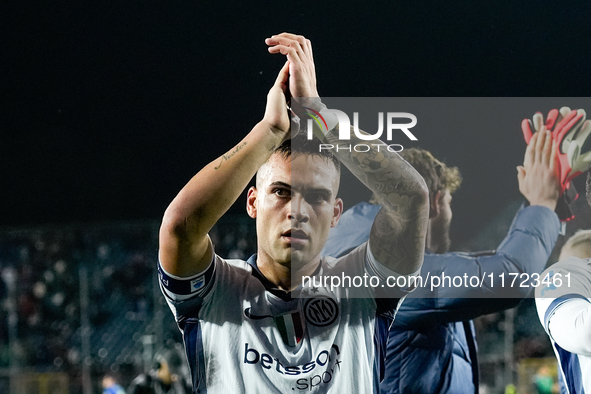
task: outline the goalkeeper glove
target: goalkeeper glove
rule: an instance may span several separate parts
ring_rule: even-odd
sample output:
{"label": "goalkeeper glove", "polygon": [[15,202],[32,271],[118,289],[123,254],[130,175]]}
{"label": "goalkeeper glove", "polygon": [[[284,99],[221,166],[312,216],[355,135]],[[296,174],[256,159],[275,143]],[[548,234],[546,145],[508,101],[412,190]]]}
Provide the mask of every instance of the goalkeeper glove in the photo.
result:
{"label": "goalkeeper glove", "polygon": [[570,181],[587,170],[591,162],[591,151],[586,151],[587,147],[584,146],[591,132],[591,123],[586,120],[586,114],[584,110],[571,110],[567,107],[563,107],[559,110],[554,109],[549,112],[545,122],[541,113],[536,113],[531,120],[525,118],[522,123],[522,129],[525,141],[529,144],[533,133],[537,132],[544,126],[551,131],[553,140],[557,142],[556,146],[560,167],[561,194],[556,209],[560,219],[564,221],[574,218],[569,206],[578,196]]}

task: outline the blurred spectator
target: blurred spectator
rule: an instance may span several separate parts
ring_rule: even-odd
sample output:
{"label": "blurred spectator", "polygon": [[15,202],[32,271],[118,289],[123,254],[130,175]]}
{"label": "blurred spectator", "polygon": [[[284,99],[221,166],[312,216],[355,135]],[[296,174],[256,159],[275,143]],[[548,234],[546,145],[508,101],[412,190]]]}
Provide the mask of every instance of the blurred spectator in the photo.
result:
{"label": "blurred spectator", "polygon": [[191,393],[191,386],[189,376],[188,365],[181,344],[177,344],[170,348],[165,348],[156,353],[154,357],[154,362],[153,369],[147,373],[141,374],[133,380],[128,390],[128,394],[158,394],[162,393],[173,394],[187,394]]}
{"label": "blurred spectator", "polygon": [[549,366],[541,366],[534,377],[534,385],[537,391],[537,394],[554,394],[559,392],[558,384],[556,383],[555,379],[550,370]]}
{"label": "blurred spectator", "polygon": [[126,394],[124,389],[120,386],[112,375],[106,374],[103,378],[102,380],[103,394]]}

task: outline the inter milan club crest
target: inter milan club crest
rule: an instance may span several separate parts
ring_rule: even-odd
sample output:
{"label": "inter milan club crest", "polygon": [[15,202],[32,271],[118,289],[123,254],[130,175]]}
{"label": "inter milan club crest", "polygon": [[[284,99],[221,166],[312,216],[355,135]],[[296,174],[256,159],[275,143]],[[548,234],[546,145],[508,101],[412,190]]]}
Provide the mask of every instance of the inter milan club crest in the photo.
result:
{"label": "inter milan club crest", "polygon": [[307,300],[304,307],[304,313],[306,321],[313,325],[322,327],[332,324],[336,319],[338,315],[338,305],[334,299],[327,297],[319,297],[313,298]]}

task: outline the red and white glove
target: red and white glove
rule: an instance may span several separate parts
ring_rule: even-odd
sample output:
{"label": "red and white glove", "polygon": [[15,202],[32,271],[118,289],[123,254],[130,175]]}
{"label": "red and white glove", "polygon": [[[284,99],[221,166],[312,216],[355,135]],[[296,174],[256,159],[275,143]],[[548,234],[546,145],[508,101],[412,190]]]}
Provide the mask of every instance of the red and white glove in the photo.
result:
{"label": "red and white glove", "polygon": [[584,146],[591,132],[591,122],[586,119],[586,114],[583,109],[573,110],[567,107],[563,107],[559,110],[554,109],[549,112],[545,122],[543,116],[540,112],[536,113],[531,120],[525,118],[521,125],[525,141],[529,144],[532,135],[543,127],[551,131],[552,138],[556,142],[557,156],[560,163],[560,171],[561,193],[556,210],[561,220],[565,221],[574,218],[569,205],[579,197],[570,181],[587,170],[591,163],[591,146]]}
{"label": "red and white glove", "polygon": [[586,114],[583,109],[575,110],[571,110],[567,107],[562,107],[559,111],[555,109],[550,111],[544,123],[542,114],[538,112],[533,117],[533,121],[525,118],[522,123],[522,129],[525,139],[528,144],[533,134],[541,129],[542,125],[551,131],[553,140],[557,142],[557,155],[559,159],[561,168],[560,178],[563,192],[568,187],[568,183],[574,178],[587,170],[591,163],[591,151],[581,152],[591,132],[591,122],[586,119]]}
{"label": "red and white glove", "polygon": [[561,165],[561,179],[566,183],[585,172],[588,171],[591,164],[591,139],[589,139],[591,132],[591,121],[583,119],[582,123],[576,118],[570,122],[578,121],[576,122],[582,125],[574,127],[572,131],[569,128],[570,123],[558,132],[558,141],[561,141],[559,148]]}

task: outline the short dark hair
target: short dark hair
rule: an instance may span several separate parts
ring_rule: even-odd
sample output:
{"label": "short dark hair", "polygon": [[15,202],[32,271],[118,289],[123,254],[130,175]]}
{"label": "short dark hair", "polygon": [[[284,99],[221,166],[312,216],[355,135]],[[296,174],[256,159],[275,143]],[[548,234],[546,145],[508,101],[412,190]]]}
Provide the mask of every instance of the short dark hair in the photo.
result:
{"label": "short dark hair", "polygon": [[337,171],[340,175],[341,163],[329,150],[319,150],[319,141],[316,139],[308,140],[303,133],[299,133],[291,139],[285,140],[274,152],[274,154],[278,154],[285,159],[289,159],[292,155],[294,158],[302,154],[322,157],[328,161],[332,161],[336,168]]}

